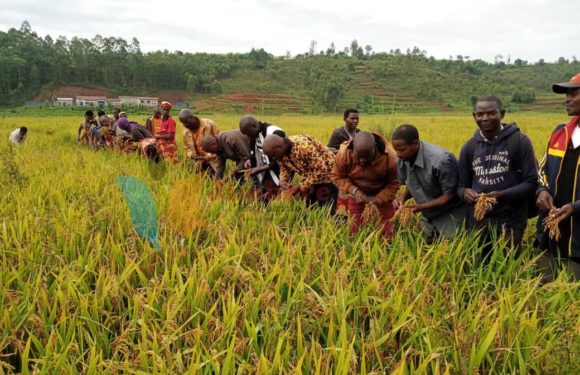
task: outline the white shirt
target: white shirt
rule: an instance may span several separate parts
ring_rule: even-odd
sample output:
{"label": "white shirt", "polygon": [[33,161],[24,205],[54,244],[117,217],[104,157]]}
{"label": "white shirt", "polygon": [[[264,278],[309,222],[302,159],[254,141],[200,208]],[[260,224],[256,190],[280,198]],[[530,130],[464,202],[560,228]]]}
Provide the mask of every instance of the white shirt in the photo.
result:
{"label": "white shirt", "polygon": [[[255,146],[256,166],[261,167],[259,166],[268,165],[270,162],[268,157],[263,151],[263,145],[265,138],[261,131],[256,139]],[[283,131],[281,128],[274,125],[269,125],[266,130],[266,136],[272,135],[276,131]],[[279,186],[279,179],[275,172],[271,170],[269,172],[272,179],[276,186]],[[260,183],[262,183],[264,176],[266,172],[263,172],[259,174],[258,173],[257,177]]]}
{"label": "white shirt", "polygon": [[571,139],[573,146],[575,149],[579,147],[580,145],[580,127],[578,126],[576,126],[572,134]]}
{"label": "white shirt", "polygon": [[20,135],[20,128],[17,128],[10,134],[8,142],[11,145],[15,145],[21,143],[23,143],[25,139],[25,136],[21,138]]}

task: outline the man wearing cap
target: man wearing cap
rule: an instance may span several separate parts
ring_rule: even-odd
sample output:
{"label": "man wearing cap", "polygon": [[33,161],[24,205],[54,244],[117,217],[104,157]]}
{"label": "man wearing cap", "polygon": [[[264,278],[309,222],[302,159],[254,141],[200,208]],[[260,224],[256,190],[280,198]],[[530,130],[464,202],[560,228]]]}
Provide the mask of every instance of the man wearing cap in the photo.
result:
{"label": "man wearing cap", "polygon": [[[542,213],[538,221],[538,244],[541,250],[548,250],[543,259],[544,264],[548,263],[552,269],[560,268],[556,259],[560,259],[576,280],[580,279],[580,189],[579,185],[580,177],[580,73],[573,77],[568,82],[554,84],[552,88],[555,93],[567,95],[565,101],[567,114],[571,116],[567,123],[558,125],[551,134],[546,153],[540,165],[540,186],[537,192],[537,205]],[[561,236],[559,240],[551,239],[542,226],[542,220],[548,215],[555,217],[559,225]]]}
{"label": "man wearing cap", "polygon": [[179,114],[179,119],[185,128],[183,132],[183,139],[186,156],[186,160],[194,160],[194,168],[196,172],[209,171],[214,174],[218,167],[218,162],[215,156],[204,151],[201,142],[202,138],[206,136],[214,136],[218,134],[219,130],[217,124],[210,119],[197,117],[190,109],[182,109]]}
{"label": "man wearing cap", "polygon": [[167,101],[163,101],[160,106],[162,113],[162,121],[158,131],[154,136],[157,140],[157,146],[160,156],[164,159],[170,161],[174,164],[178,163],[177,146],[175,141],[176,123],[170,114],[172,104]]}

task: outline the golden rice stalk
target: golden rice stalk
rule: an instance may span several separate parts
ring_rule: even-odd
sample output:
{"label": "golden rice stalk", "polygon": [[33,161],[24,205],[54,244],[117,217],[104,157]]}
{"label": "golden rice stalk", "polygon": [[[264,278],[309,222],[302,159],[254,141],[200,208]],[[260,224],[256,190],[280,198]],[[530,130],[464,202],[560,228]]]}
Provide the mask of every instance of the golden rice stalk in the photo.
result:
{"label": "golden rice stalk", "polygon": [[402,205],[396,211],[392,219],[393,223],[395,221],[399,221],[400,225],[404,227],[411,227],[416,217],[415,216],[413,211],[410,206]]}
{"label": "golden rice stalk", "polygon": [[561,239],[561,234],[556,216],[550,215],[549,215],[543,220],[544,230],[548,230],[549,238],[555,241],[559,241],[560,237]]}
{"label": "golden rice stalk", "polygon": [[348,212],[346,206],[344,205],[340,205],[337,207],[336,214],[338,216],[344,216],[344,217],[348,216]]}
{"label": "golden rice stalk", "polygon": [[[203,181],[201,177],[197,175],[193,175],[185,179],[176,182],[169,193],[169,204],[167,212],[168,221],[173,228],[182,235],[186,237],[191,236],[194,231],[207,226],[207,221],[204,216],[205,208],[209,200],[203,191],[202,187]],[[220,190],[220,186],[216,184],[216,190]]]}
{"label": "golden rice stalk", "polygon": [[375,204],[371,202],[366,204],[361,217],[363,224],[368,224],[379,220],[380,218],[380,212],[378,208]]}
{"label": "golden rice stalk", "polygon": [[474,218],[478,221],[482,221],[485,215],[497,202],[496,198],[481,194],[478,198],[474,208]]}

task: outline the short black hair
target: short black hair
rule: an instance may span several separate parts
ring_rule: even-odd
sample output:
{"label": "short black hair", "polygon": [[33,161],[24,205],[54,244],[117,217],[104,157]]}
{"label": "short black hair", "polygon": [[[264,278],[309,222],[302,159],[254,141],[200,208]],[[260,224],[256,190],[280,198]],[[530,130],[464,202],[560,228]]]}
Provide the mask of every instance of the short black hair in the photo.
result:
{"label": "short black hair", "polygon": [[346,119],[350,114],[351,113],[359,113],[358,109],[354,108],[349,108],[344,111],[344,113],[343,118]]}
{"label": "short black hair", "polygon": [[119,107],[115,107],[114,106],[113,111],[117,110],[115,111],[121,112],[121,109]]}
{"label": "short black hair", "polygon": [[146,147],[145,152],[147,158],[152,161],[156,163],[159,163],[160,161],[160,156],[158,152],[157,147],[154,145],[150,145]]}
{"label": "short black hair", "polygon": [[85,112],[85,116],[94,116],[94,112],[92,110],[88,110]]}
{"label": "short black hair", "polygon": [[26,134],[28,129],[26,128],[28,127],[21,127],[20,130],[20,134]]}
{"label": "short black hair", "polygon": [[104,115],[106,115],[106,112],[104,110],[100,110],[97,112],[97,116],[100,117]]}
{"label": "short black hair", "polygon": [[410,124],[403,124],[398,127],[392,134],[392,140],[399,139],[404,140],[406,144],[411,144],[414,140],[419,140],[419,136],[418,129],[414,126]]}
{"label": "short black hair", "polygon": [[489,96],[484,96],[480,97],[475,101],[474,106],[474,110],[478,103],[484,102],[488,102],[495,103],[498,107],[499,110],[502,111],[504,110],[502,101],[496,96],[494,95],[487,95]]}

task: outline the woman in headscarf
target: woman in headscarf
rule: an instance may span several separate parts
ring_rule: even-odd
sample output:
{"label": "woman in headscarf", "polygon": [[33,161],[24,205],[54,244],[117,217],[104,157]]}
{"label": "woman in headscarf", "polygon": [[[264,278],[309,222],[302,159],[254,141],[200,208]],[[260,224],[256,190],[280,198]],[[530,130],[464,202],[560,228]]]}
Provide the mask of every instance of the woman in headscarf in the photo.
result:
{"label": "woman in headscarf", "polygon": [[178,162],[177,147],[175,140],[176,126],[175,120],[171,117],[170,113],[172,106],[171,102],[163,101],[160,106],[163,116],[161,125],[158,132],[154,135],[157,140],[157,146],[159,153],[162,158],[175,164]]}

